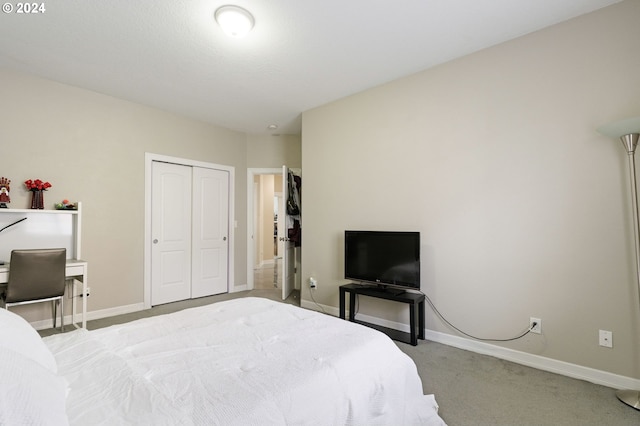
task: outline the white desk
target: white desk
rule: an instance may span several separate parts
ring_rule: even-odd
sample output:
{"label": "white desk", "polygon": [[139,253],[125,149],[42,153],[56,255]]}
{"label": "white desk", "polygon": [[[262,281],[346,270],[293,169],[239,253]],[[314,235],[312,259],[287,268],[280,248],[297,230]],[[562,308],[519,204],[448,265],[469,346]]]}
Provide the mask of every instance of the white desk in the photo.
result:
{"label": "white desk", "polygon": [[[87,297],[85,296],[88,282],[87,279],[88,262],[80,259],[67,259],[66,268],[66,278],[73,280],[72,297],[72,324],[77,327],[77,324],[75,319],[77,306],[76,305],[76,281],[82,282],[82,328],[86,328]],[[0,265],[0,287],[4,287],[8,281],[10,267],[10,263],[4,265]]]}

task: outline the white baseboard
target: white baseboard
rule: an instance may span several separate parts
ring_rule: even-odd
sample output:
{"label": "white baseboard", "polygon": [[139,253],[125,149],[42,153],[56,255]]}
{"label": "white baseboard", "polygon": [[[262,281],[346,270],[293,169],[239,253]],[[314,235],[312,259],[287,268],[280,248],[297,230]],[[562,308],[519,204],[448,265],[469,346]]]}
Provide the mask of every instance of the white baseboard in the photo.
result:
{"label": "white baseboard", "polygon": [[[87,321],[125,314],[140,311],[144,309],[144,303],[133,304],[100,310],[94,311],[87,312]],[[52,319],[31,322],[31,325],[37,330],[47,329],[52,327]],[[70,325],[72,320],[71,315],[65,315],[64,320],[66,325]],[[82,316],[79,312],[76,316],[76,320],[81,321]]]}
{"label": "white baseboard", "polygon": [[524,352],[502,347],[426,329],[424,337],[428,340],[470,351],[491,356],[538,369],[618,389],[640,389],[640,380],[612,373],[549,358]]}
{"label": "white baseboard", "polygon": [[[87,321],[105,318],[145,310],[144,303],[136,303],[117,307],[94,311],[87,312]],[[42,320],[29,323],[37,330],[47,329],[52,327],[52,319],[48,319],[46,320]],[[247,290],[247,284],[237,285],[230,289],[229,293],[233,293]],[[64,319],[65,321],[65,325],[70,325],[72,320],[71,315],[65,315]],[[80,323],[81,320],[81,315],[79,312],[76,317]]]}
{"label": "white baseboard", "polygon": [[88,312],[87,317],[87,321],[98,319],[130,313],[139,311],[144,310],[144,302],[133,304],[117,307],[111,308],[95,311]]}
{"label": "white baseboard", "polygon": [[[136,303],[117,307],[94,311],[87,312],[87,321],[99,319],[136,312],[140,311],[145,309],[144,303]],[[47,329],[52,327],[52,319],[45,320],[41,320],[29,323],[37,330]],[[237,285],[230,289],[229,293],[233,293],[247,290],[247,284]],[[66,325],[70,325],[72,320],[71,315],[65,315],[64,320]],[[81,313],[77,313],[76,317],[79,323],[81,320]]]}
{"label": "white baseboard", "polygon": [[230,287],[229,292],[230,293],[234,293],[248,290],[248,284],[245,284],[241,285],[237,285]]}
{"label": "white baseboard", "polygon": [[[640,379],[633,378],[549,358],[473,340],[431,330],[425,329],[425,339],[472,352],[491,356],[519,364],[569,377],[582,380],[616,389],[640,389]],[[409,333],[409,325],[373,317],[368,315],[358,314],[357,319],[363,321]],[[339,317],[339,308],[321,305],[325,312]],[[319,310],[318,306],[311,301],[303,300],[300,306],[313,310]],[[348,319],[348,310],[345,315]]]}
{"label": "white baseboard", "polygon": [[338,308],[326,305],[316,304],[315,302],[306,300],[301,300],[301,307],[307,309],[326,313],[338,317],[339,315],[339,310]]}

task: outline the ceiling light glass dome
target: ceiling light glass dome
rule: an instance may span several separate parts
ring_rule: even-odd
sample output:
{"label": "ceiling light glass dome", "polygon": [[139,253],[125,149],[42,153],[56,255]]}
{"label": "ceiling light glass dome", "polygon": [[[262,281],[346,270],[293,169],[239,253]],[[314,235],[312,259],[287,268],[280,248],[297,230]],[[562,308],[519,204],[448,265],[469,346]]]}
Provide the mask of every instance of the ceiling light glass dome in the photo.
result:
{"label": "ceiling light glass dome", "polygon": [[218,23],[224,32],[230,36],[239,38],[245,36],[253,27],[255,22],[253,17],[250,12],[238,6],[230,5],[226,5],[219,8],[215,11],[215,19]]}

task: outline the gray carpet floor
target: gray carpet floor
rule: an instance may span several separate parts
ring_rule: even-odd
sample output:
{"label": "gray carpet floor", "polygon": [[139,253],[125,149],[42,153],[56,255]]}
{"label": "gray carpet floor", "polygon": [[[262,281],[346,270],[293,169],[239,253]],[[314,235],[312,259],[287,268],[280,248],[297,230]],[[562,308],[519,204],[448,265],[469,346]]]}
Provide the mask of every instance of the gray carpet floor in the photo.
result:
{"label": "gray carpet floor", "polygon": [[567,426],[640,425],[640,412],[622,403],[616,398],[614,389],[520,365],[489,356],[479,354],[428,341],[420,341],[417,347],[402,343],[396,344],[413,359],[423,382],[424,394],[433,393],[440,407],[439,414],[450,426],[519,425],[525,426],[560,425]]}
{"label": "gray carpet floor", "polygon": [[[640,411],[630,408],[617,400],[614,389],[520,365],[510,362],[428,341],[420,341],[416,347],[400,342],[396,343],[401,350],[414,360],[423,383],[424,394],[434,394],[440,408],[439,413],[449,426],[541,426],[545,425],[590,426],[610,425],[615,426],[640,426]],[[157,306],[147,310],[88,322],[87,328],[91,330],[148,316],[164,314],[187,308],[240,297],[252,296],[280,300],[280,291],[276,289],[259,289],[244,292],[214,296]],[[299,292],[294,292],[285,302],[299,306]],[[57,332],[56,330],[43,330],[39,332],[43,336]]]}

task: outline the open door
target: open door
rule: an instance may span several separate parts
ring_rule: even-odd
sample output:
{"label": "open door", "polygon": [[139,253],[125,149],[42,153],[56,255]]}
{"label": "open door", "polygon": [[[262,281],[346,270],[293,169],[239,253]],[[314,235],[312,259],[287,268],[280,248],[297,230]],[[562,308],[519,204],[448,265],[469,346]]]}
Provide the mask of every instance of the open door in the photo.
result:
{"label": "open door", "polygon": [[[282,180],[283,184],[282,191],[281,204],[278,208],[278,243],[282,245],[281,255],[282,259],[281,287],[282,291],[282,299],[285,300],[295,288],[296,266],[296,245],[299,245],[299,237],[289,235],[290,229],[294,229],[300,230],[301,220],[300,191],[295,181],[293,172],[286,166],[282,166]],[[297,205],[297,212],[295,208]]]}

